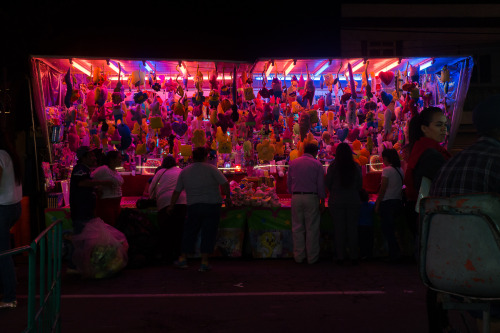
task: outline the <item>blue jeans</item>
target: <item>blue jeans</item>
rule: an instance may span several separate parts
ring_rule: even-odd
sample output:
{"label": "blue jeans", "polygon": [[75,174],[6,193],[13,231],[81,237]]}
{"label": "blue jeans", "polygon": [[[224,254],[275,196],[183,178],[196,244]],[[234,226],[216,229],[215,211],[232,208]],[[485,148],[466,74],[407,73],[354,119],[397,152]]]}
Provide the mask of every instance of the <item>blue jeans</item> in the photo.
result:
{"label": "blue jeans", "polygon": [[[9,205],[0,205],[0,252],[11,250],[10,237],[10,229],[19,219],[21,215],[21,203]],[[5,256],[0,258],[0,275],[3,286],[3,302],[11,302],[16,300],[16,278],[12,256]]]}
{"label": "blue jeans", "polygon": [[390,259],[397,259],[400,255],[400,249],[395,234],[395,221],[397,216],[402,213],[403,210],[402,201],[397,199],[387,200],[381,202],[380,206],[381,228],[388,245],[388,250]]}
{"label": "blue jeans", "polygon": [[198,233],[201,229],[201,236],[200,253],[205,254],[211,254],[215,249],[218,226],[220,220],[221,204],[212,204],[198,203],[187,206],[187,216],[186,223],[184,227],[182,243],[182,253],[187,254],[194,253]]}

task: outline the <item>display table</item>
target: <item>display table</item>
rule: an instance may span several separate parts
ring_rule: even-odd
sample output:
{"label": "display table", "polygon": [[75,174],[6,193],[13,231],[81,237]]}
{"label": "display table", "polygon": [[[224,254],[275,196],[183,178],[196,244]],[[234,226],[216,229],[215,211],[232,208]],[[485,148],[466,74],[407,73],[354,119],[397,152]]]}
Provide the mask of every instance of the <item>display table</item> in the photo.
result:
{"label": "display table", "polygon": [[[254,258],[293,258],[293,245],[291,219],[290,196],[283,196],[280,200],[282,207],[270,208],[246,206],[229,208],[222,207],[219,229],[216,246],[213,256],[224,257],[240,257],[246,254],[250,255]],[[332,258],[334,251],[334,220],[327,208],[321,215],[320,230],[321,230],[320,239],[321,257]],[[403,255],[413,255],[413,241],[408,227],[403,220],[397,220],[395,226],[400,247]],[[45,210],[45,221],[47,226],[58,219],[62,220],[63,231],[72,229],[70,212],[68,207],[61,208]],[[139,210],[134,206],[138,197],[123,197],[122,202],[122,210],[128,209],[138,211],[145,215],[157,227],[157,211],[152,208]],[[384,239],[381,232],[379,219],[375,215],[374,222],[374,256],[385,256],[387,253]],[[193,256],[199,256],[198,252]]]}
{"label": "display table", "polygon": [[[141,196],[143,193],[147,183],[152,179],[153,175],[122,175],[124,182],[122,189],[123,195],[124,197],[135,196]],[[379,191],[381,179],[381,172],[367,172],[363,177],[363,188],[370,194],[375,194]],[[287,186],[287,174],[280,178],[278,174],[270,174],[274,177],[276,185],[276,193],[279,195],[288,193]],[[225,175],[229,182],[233,181],[240,182],[247,174],[225,174]]]}

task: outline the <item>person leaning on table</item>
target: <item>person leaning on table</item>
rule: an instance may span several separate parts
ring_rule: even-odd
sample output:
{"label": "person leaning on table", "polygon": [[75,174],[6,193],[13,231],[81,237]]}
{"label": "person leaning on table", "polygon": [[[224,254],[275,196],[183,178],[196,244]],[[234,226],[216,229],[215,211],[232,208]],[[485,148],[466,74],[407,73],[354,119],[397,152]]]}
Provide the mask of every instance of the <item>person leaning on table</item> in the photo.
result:
{"label": "person leaning on table", "polygon": [[208,155],[208,150],[204,147],[199,147],[194,149],[192,154],[193,162],[182,170],[178,178],[177,184],[167,211],[170,215],[173,211],[181,192],[185,190],[187,202],[187,217],[183,232],[182,247],[182,253],[174,265],[180,268],[187,268],[187,254],[194,252],[198,232],[201,228],[201,243],[200,247],[201,259],[201,264],[199,270],[203,272],[211,269],[208,260],[209,255],[214,251],[215,247],[221,208],[222,198],[220,189],[221,185],[225,196],[224,202],[228,207],[232,206],[230,189],[228,181],[219,169],[211,164],[207,163]]}

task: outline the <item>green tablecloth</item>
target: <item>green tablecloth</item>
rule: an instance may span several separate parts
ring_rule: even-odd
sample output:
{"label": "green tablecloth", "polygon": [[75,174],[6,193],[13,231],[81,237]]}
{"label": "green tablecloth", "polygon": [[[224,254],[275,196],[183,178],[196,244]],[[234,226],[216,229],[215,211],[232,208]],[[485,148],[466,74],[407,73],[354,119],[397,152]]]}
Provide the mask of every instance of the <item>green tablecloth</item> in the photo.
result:
{"label": "green tablecloth", "polygon": [[[254,258],[293,258],[293,245],[290,207],[271,208],[253,207],[240,207],[230,208],[222,207],[218,236],[214,256],[227,257],[239,257],[249,251]],[[334,222],[328,208],[321,216],[321,228],[320,245],[322,257],[332,258],[334,251]],[[397,236],[403,255],[413,255],[414,245],[412,236],[404,220],[398,219],[395,226]],[[56,220],[62,219],[63,230],[72,230],[69,208],[45,209],[45,221],[47,226]],[[378,257],[387,255],[386,243],[381,232],[379,218],[375,215],[374,224],[374,244],[373,255]],[[157,212],[153,209],[139,210],[145,214],[152,223],[157,227]],[[192,256],[199,257],[199,250]],[[134,208],[122,208],[125,210]]]}

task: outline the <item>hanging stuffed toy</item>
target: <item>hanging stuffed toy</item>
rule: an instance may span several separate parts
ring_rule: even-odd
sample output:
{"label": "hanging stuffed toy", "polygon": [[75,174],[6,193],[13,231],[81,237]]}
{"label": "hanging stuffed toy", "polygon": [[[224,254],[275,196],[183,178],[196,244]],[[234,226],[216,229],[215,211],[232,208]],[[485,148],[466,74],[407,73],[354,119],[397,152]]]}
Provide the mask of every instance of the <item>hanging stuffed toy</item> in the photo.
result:
{"label": "hanging stuffed toy", "polygon": [[304,111],[300,114],[299,118],[299,122],[300,138],[302,142],[311,128],[311,122],[310,115],[308,112]]}
{"label": "hanging stuffed toy", "polygon": [[450,73],[448,68],[447,65],[444,65],[441,70],[440,82],[444,84],[444,93],[446,94],[448,93],[450,78]]}
{"label": "hanging stuffed toy", "polygon": [[297,84],[297,88],[299,93],[302,93],[305,87],[305,81],[302,75],[302,73],[299,79]]}
{"label": "hanging stuffed toy", "polygon": [[76,102],[81,99],[80,91],[78,88],[74,88],[79,86],[78,85],[75,77],[73,75],[72,86],[72,93],[70,98],[70,102],[71,104]]}
{"label": "hanging stuffed toy", "polygon": [[351,95],[352,98],[355,99],[357,98],[356,90],[354,77],[353,74],[352,67],[350,63],[348,63],[348,68],[350,85]]}
{"label": "hanging stuffed toy", "polygon": [[197,91],[201,91],[203,87],[203,75],[201,71],[199,69],[199,64],[197,68],[196,74],[194,77],[194,79],[195,87]]}
{"label": "hanging stuffed toy", "polygon": [[95,90],[95,103],[100,107],[102,107],[106,101],[107,97],[107,88],[102,86],[98,86]]}
{"label": "hanging stuffed toy", "polygon": [[217,119],[216,126],[221,128],[224,133],[226,133],[228,129],[228,128],[233,127],[234,124],[232,120],[230,115],[220,113],[218,114],[217,115]]}
{"label": "hanging stuffed toy", "polygon": [[269,98],[270,96],[270,91],[266,88],[267,78],[264,73],[262,76],[262,87],[259,91],[258,94],[263,98]]}
{"label": "hanging stuffed toy", "polygon": [[268,161],[268,162],[274,159],[275,151],[275,146],[271,143],[269,139],[266,139],[262,141],[262,143],[257,144],[258,159],[264,161]]}
{"label": "hanging stuffed toy", "polygon": [[120,104],[124,99],[125,95],[123,90],[123,86],[121,82],[118,82],[116,86],[113,91],[112,96],[112,101],[116,106],[116,104]]}
{"label": "hanging stuffed toy", "polygon": [[192,142],[195,148],[197,147],[201,147],[205,146],[206,142],[206,135],[204,130],[200,129],[196,129],[193,131],[193,135]]}
{"label": "hanging stuffed toy", "polygon": [[121,102],[120,104],[114,104],[112,108],[112,112],[115,123],[116,125],[118,121],[119,119],[122,123],[123,121],[123,114],[125,113],[123,109]]}
{"label": "hanging stuffed toy", "polygon": [[180,137],[182,137],[188,130],[188,125],[184,122],[176,122],[178,121],[174,122],[171,125],[172,130]]}
{"label": "hanging stuffed toy", "polygon": [[67,108],[70,108],[71,106],[71,98],[73,91],[70,73],[70,68],[68,68],[68,70],[64,78],[64,83],[65,83],[67,87],[66,94],[64,99],[64,103]]}
{"label": "hanging stuffed toy", "polygon": [[[309,107],[312,107],[315,93],[315,88],[314,83],[310,76],[308,69],[307,70],[307,80],[305,83],[304,89],[305,93],[302,97],[302,99],[306,104],[308,101]],[[306,67],[307,69],[307,64]]]}
{"label": "hanging stuffed toy", "polygon": [[387,86],[389,86],[392,82],[395,76],[393,72],[388,71],[388,72],[381,71],[378,76],[383,83]]}
{"label": "hanging stuffed toy", "polygon": [[332,91],[332,87],[334,83],[334,81],[333,74],[325,74],[324,80],[324,84],[328,89],[331,94]]}
{"label": "hanging stuffed toy", "polygon": [[129,77],[128,83],[129,87],[133,86],[135,87],[139,87],[145,83],[145,72],[140,71],[140,69],[138,70],[133,71]]}
{"label": "hanging stuffed toy", "polygon": [[215,67],[214,70],[212,72],[211,76],[209,80],[210,88],[212,90],[217,91],[219,87],[218,86],[217,75],[217,70]]}
{"label": "hanging stuffed toy", "polygon": [[92,72],[93,74],[92,78],[93,82],[95,85],[99,85],[99,82],[101,74],[101,69],[99,67],[95,67]]}
{"label": "hanging stuffed toy", "polygon": [[281,82],[278,78],[276,72],[276,77],[273,77],[271,89],[272,87],[273,96],[276,98],[281,98],[282,96],[282,87]]}
{"label": "hanging stuffed toy", "polygon": [[132,121],[136,121],[140,128],[141,127],[142,127],[144,117],[145,119],[146,117],[147,116],[143,113],[142,112],[140,105],[138,105],[134,108],[131,108],[130,111],[132,114]]}
{"label": "hanging stuffed toy", "polygon": [[148,98],[148,94],[146,92],[138,91],[138,92],[134,94],[133,98],[135,103],[137,104],[141,104],[145,102]]}
{"label": "hanging stuffed toy", "polygon": [[410,65],[410,69],[409,73],[411,81],[414,83],[418,84],[419,82],[419,66],[414,66]]}
{"label": "hanging stuffed toy", "polygon": [[216,90],[211,90],[209,94],[209,104],[211,108],[217,108],[217,107],[219,104],[219,92]]}
{"label": "hanging stuffed toy", "polygon": [[117,145],[117,149],[123,151],[130,147],[132,143],[132,138],[130,129],[126,124],[122,123],[120,123],[116,128],[121,138],[121,140],[119,145]]}
{"label": "hanging stuffed toy", "polygon": [[350,99],[347,104],[347,122],[350,128],[353,128],[356,124],[357,116],[356,112],[357,107],[356,103],[354,99]]}

